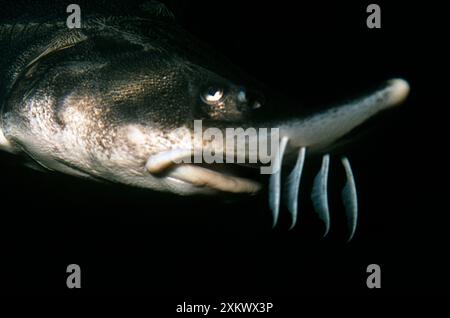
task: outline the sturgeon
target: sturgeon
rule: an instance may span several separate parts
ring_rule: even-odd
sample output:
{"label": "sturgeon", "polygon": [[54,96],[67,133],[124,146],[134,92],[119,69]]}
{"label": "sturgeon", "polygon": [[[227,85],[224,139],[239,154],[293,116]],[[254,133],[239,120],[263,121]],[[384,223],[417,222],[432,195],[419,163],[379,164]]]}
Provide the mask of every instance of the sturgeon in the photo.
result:
{"label": "sturgeon", "polygon": [[[328,233],[330,226],[327,184],[332,146],[354,129],[378,113],[401,104],[409,93],[409,84],[403,79],[390,79],[375,91],[352,101],[304,116],[271,119],[269,115],[257,116],[264,106],[263,92],[258,92],[243,73],[185,31],[175,22],[171,13],[160,3],[149,1],[142,8],[142,12],[133,16],[120,14],[108,15],[95,14],[83,16],[81,29],[68,29],[64,19],[50,18],[46,20],[0,24],[0,48],[2,56],[0,64],[0,149],[29,159],[35,166],[75,176],[108,181],[181,195],[216,195],[225,193],[256,194],[263,186],[260,182],[235,173],[236,164],[187,163],[181,159],[191,158],[198,149],[193,139],[194,121],[201,120],[204,129],[214,127],[224,132],[228,128],[277,128],[279,146],[273,164],[277,167],[268,179],[269,204],[274,227],[279,217],[280,206],[286,206],[293,228],[297,222],[299,206],[298,198],[304,164],[311,154],[322,155],[322,163],[313,182],[311,197],[314,209],[325,225],[324,236]],[[341,159],[347,180],[341,194],[348,221],[348,239],[352,238],[356,230],[358,209],[355,181],[349,160],[345,156]],[[212,140],[202,140],[202,146],[214,146],[225,155],[238,156],[232,149],[214,144]],[[284,179],[282,171],[287,162],[292,168]]]}

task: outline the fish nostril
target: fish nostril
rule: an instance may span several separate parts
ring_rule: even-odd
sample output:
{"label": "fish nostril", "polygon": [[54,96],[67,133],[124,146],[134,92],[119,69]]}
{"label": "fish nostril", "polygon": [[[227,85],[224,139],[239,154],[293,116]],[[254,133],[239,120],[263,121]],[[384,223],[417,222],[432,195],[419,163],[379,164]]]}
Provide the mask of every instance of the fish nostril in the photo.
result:
{"label": "fish nostril", "polygon": [[253,102],[251,108],[252,106],[253,111],[254,110],[258,109],[262,107],[262,103],[257,100]]}
{"label": "fish nostril", "polygon": [[260,108],[264,105],[265,101],[264,96],[260,93],[256,91],[249,91],[247,94],[247,101],[248,107],[252,110],[256,110]]}
{"label": "fish nostril", "polygon": [[238,94],[237,97],[238,101],[242,103],[248,102],[247,101],[247,97],[245,89],[241,89]]}

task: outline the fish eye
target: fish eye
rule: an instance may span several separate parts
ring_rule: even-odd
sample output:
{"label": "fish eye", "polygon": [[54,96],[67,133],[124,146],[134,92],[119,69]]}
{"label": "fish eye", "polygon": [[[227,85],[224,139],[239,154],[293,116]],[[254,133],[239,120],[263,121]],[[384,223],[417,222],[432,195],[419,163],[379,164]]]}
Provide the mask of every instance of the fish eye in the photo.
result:
{"label": "fish eye", "polygon": [[205,90],[201,96],[202,99],[205,103],[212,104],[219,102],[223,97],[224,95],[224,90],[218,87],[212,86]]}

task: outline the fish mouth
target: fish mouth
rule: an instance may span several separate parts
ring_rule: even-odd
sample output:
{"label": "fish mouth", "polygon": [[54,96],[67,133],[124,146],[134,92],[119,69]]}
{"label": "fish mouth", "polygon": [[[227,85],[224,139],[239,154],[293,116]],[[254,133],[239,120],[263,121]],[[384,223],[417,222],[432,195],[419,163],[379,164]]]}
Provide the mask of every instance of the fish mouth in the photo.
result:
{"label": "fish mouth", "polygon": [[147,162],[145,168],[149,173],[166,179],[170,184],[175,186],[180,185],[185,187],[190,185],[189,192],[203,193],[220,192],[251,194],[255,194],[260,191],[262,187],[260,182],[254,181],[258,174],[256,169],[251,169],[248,164],[246,166],[236,163],[208,163],[202,162],[196,163],[194,153],[201,153],[201,151],[197,152],[187,149],[171,149],[173,150],[164,151],[150,157]]}
{"label": "fish mouth", "polygon": [[203,189],[221,192],[239,194],[246,194],[253,195],[259,192],[262,187],[261,183],[250,178],[242,177],[242,174],[249,175],[246,170],[254,170],[252,169],[243,167],[236,164],[176,164],[164,173],[164,177],[171,181],[190,185],[194,187],[198,190]]}

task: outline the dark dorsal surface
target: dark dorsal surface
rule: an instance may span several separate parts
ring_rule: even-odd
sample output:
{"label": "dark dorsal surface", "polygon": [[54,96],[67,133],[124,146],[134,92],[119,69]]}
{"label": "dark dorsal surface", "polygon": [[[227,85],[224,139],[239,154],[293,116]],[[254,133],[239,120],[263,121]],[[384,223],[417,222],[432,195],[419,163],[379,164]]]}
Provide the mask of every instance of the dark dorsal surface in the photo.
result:
{"label": "dark dorsal surface", "polygon": [[45,55],[76,44],[93,37],[103,37],[107,32],[110,36],[111,42],[107,44],[113,49],[120,49],[120,45],[114,41],[121,38],[147,48],[152,46],[152,42],[161,50],[165,50],[173,55],[188,56],[191,61],[195,61],[213,71],[219,71],[230,79],[245,80],[259,86],[256,82],[241,71],[236,69],[227,59],[217,54],[206,45],[202,43],[179,27],[171,11],[162,3],[150,0],[110,1],[101,0],[97,1],[81,0],[77,2],[81,9],[82,29],[69,29],[66,25],[66,19],[70,13],[66,12],[66,7],[74,1],[67,0],[50,0],[38,1],[20,0],[4,4],[0,13],[0,101],[2,105],[15,82],[25,70],[35,61]]}

